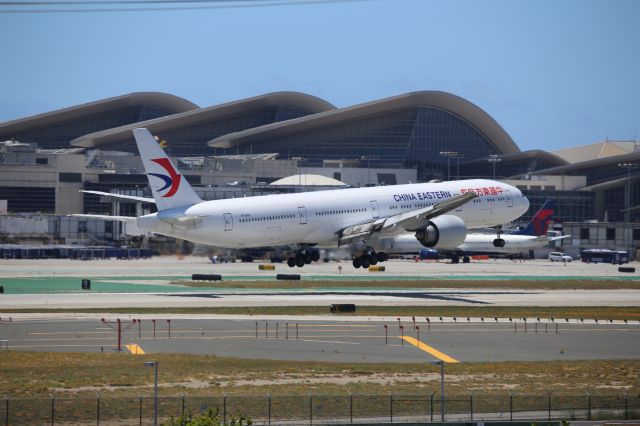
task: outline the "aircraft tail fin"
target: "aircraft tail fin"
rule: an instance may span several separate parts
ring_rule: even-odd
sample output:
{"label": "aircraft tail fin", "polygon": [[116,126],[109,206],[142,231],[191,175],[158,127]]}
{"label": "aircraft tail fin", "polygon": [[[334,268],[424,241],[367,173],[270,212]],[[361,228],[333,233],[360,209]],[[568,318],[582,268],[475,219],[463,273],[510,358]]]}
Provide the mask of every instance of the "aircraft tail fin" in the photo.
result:
{"label": "aircraft tail fin", "polygon": [[545,236],[547,232],[549,224],[552,218],[554,206],[553,200],[547,200],[534,216],[524,229],[523,229],[514,233],[516,235]]}
{"label": "aircraft tail fin", "polygon": [[168,156],[146,128],[138,128],[133,130],[134,135],[136,142],[149,182],[150,187],[159,212],[160,211],[181,207],[190,206],[202,202],[191,186],[180,172],[171,162]]}

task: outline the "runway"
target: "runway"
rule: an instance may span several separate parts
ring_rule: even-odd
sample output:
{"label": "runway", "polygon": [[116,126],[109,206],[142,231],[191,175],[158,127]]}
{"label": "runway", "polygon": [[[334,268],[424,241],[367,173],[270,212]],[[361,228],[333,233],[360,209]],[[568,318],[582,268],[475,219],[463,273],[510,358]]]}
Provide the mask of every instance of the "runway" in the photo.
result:
{"label": "runway", "polygon": [[[121,316],[122,339],[121,348],[125,353],[173,353],[210,354],[219,356],[298,361],[373,362],[427,362],[440,359],[448,363],[486,361],[529,361],[603,359],[640,359],[640,324],[556,324],[548,322],[529,323],[526,330],[522,322],[515,324],[507,322],[493,323],[426,323],[424,319],[413,322],[407,319],[368,320],[364,318],[352,318],[348,320],[321,318],[314,319],[262,317],[258,318],[216,317],[190,319],[175,315],[170,318],[154,318],[143,316],[134,324],[128,316]],[[86,315],[81,319],[20,320],[0,323],[1,350],[34,351],[112,352],[117,349],[116,316],[108,316],[105,323],[97,316],[89,319]]]}
{"label": "runway", "polygon": [[[115,322],[119,317],[123,328],[121,350],[131,353],[189,353],[264,359],[357,362],[420,362],[438,359],[448,362],[603,359],[637,359],[640,355],[640,325],[637,321],[605,323],[529,319],[526,325],[523,319],[488,321],[473,317],[464,322],[449,318],[427,322],[423,317],[415,324],[408,318],[402,318],[399,325],[396,318],[337,317],[328,315],[329,305],[337,303],[376,306],[539,306],[545,307],[598,306],[640,306],[640,289],[590,290],[523,290],[485,287],[475,288],[397,288],[402,281],[428,278],[489,281],[548,280],[552,283],[569,279],[586,281],[590,279],[637,280],[637,275],[620,273],[615,265],[562,264],[537,261],[521,263],[491,260],[460,264],[390,261],[384,273],[356,270],[346,263],[318,263],[299,269],[276,264],[276,271],[260,271],[256,263],[212,264],[205,258],[189,258],[178,262],[173,257],[134,261],[3,261],[0,270],[0,284],[5,283],[8,290],[0,299],[0,346],[19,351],[51,351],[112,352],[117,346]],[[25,313],[6,312],[13,309],[56,309],[202,307],[261,307],[266,306],[326,306],[327,316],[248,316],[155,314]],[[186,287],[179,282],[190,279],[190,273],[219,273],[227,280],[274,280],[275,273],[301,273],[304,280],[349,280],[350,286],[330,288],[306,288],[289,283],[288,289],[224,288],[203,289]],[[89,293],[80,290],[81,278],[91,278],[95,285]],[[394,279],[396,288],[385,288],[378,283]],[[104,316],[111,325],[99,321]]]}
{"label": "runway", "polygon": [[164,308],[171,307],[248,307],[271,306],[328,306],[337,303],[354,303],[358,305],[379,306],[479,306],[483,305],[516,306],[638,306],[640,302],[640,290],[530,290],[526,291],[489,289],[483,290],[474,289],[466,290],[437,289],[421,290],[390,290],[344,289],[342,290],[264,290],[260,291],[252,290],[240,291],[236,290],[158,293],[98,293],[44,294],[8,294],[0,297],[0,316],[6,309],[57,309],[72,308],[76,309],[142,307]]}

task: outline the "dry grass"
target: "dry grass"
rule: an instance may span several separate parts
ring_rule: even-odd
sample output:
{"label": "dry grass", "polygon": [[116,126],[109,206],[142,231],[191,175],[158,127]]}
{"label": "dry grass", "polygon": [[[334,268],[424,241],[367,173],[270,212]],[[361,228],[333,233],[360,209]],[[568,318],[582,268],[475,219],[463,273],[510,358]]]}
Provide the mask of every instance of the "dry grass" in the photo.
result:
{"label": "dry grass", "polygon": [[[428,364],[374,364],[303,362],[236,359],[211,356],[159,354],[140,356],[119,354],[45,353],[9,352],[0,356],[0,369],[2,376],[0,392],[13,398],[57,396],[77,396],[94,397],[97,391],[106,396],[149,394],[153,381],[151,369],[142,367],[145,360],[159,360],[162,395],[218,395],[223,393],[252,395],[279,394],[346,394],[429,393],[438,390],[439,378],[436,369]],[[447,366],[447,392],[465,394],[471,392],[488,395],[512,392],[520,394],[541,394],[549,390],[561,394],[636,394],[640,389],[640,360],[617,360],[612,361],[470,363],[451,364]]]}

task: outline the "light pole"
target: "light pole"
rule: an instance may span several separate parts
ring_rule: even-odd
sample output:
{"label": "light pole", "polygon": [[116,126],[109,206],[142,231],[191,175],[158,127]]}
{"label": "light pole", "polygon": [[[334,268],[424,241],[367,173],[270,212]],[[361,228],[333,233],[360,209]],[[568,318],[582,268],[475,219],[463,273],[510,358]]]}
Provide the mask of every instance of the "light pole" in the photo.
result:
{"label": "light pole", "polygon": [[632,163],[618,163],[618,166],[627,169],[627,178],[625,187],[626,191],[625,198],[626,199],[625,204],[625,222],[630,222],[630,214],[631,200],[630,202],[631,194],[631,185],[630,174],[632,169],[636,169],[639,167],[638,164]]}
{"label": "light pole", "polygon": [[491,164],[492,162],[493,169],[493,173],[492,175],[494,180],[495,180],[496,170],[496,163],[502,161],[498,154],[490,154],[487,159]]}
{"label": "light pole", "polygon": [[438,360],[440,361],[433,361],[432,360],[431,365],[439,365],[440,367],[441,379],[441,400],[440,405],[441,417],[441,421],[444,422],[445,420],[445,392],[444,369],[444,361]]}
{"label": "light pole", "polygon": [[158,417],[158,361],[149,361],[144,363],[144,365],[150,367],[154,367],[154,422],[154,426],[157,426],[158,422],[157,423]]}
{"label": "light pole", "polygon": [[453,158],[458,158],[460,157],[460,153],[456,151],[441,151],[438,153],[442,156],[447,158],[447,180],[451,180],[450,167],[452,157]]}

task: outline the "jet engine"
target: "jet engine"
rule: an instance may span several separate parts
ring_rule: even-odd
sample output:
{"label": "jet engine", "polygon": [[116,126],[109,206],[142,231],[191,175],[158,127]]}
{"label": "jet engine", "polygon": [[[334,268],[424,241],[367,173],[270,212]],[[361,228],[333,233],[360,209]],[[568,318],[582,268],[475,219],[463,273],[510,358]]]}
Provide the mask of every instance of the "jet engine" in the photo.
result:
{"label": "jet engine", "polygon": [[452,215],[443,215],[433,219],[424,227],[416,231],[415,237],[423,246],[431,248],[439,248],[452,249],[462,244],[467,236],[467,229],[463,220],[456,216]]}

